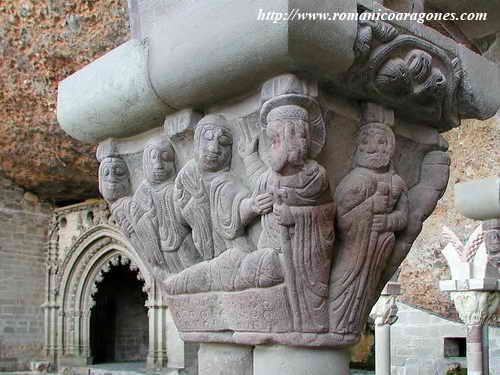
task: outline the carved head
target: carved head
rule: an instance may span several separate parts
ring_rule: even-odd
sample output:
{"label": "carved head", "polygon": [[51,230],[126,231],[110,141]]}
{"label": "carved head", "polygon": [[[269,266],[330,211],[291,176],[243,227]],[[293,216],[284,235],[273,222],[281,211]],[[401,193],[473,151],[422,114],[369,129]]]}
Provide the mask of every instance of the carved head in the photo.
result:
{"label": "carved head", "polygon": [[175,169],[174,161],[175,161],[174,151],[166,136],[157,136],[148,141],[144,149],[143,156],[143,168],[146,179],[149,183],[154,185],[163,183],[173,176]]}
{"label": "carved head", "polygon": [[375,83],[378,89],[385,94],[396,95],[402,95],[404,96],[410,94],[412,90],[412,83],[409,69],[406,62],[400,58],[394,58],[396,59],[389,60],[379,71],[375,79]]}
{"label": "carved head", "polygon": [[196,128],[194,138],[194,142],[195,158],[202,171],[207,171],[212,172],[229,169],[231,164],[233,137],[225,117],[221,115],[216,114],[214,115],[208,115],[201,119]]}
{"label": "carved head", "polygon": [[99,169],[99,189],[104,199],[111,203],[130,194],[130,183],[129,170],[124,160],[118,157],[106,157],[101,161]]}
{"label": "carved head", "polygon": [[354,158],[356,165],[374,170],[388,170],[395,148],[395,138],[393,132],[389,126],[381,123],[370,123],[362,126],[357,139],[357,146]]}
{"label": "carved head", "polygon": [[489,256],[494,262],[500,265],[500,219],[489,220],[484,222],[483,225],[484,235],[486,248]]}
{"label": "carved head", "polygon": [[308,113],[304,108],[296,105],[285,105],[274,108],[267,116],[267,134],[271,141],[270,156],[270,165],[273,170],[281,174],[286,167],[289,166],[296,170],[301,168],[305,163],[308,157],[309,147],[309,136]]}

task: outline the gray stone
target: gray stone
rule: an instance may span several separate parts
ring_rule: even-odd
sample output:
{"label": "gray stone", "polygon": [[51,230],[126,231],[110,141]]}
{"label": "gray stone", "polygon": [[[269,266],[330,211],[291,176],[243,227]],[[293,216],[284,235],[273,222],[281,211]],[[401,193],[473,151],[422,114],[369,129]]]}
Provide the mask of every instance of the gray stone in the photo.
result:
{"label": "gray stone", "polygon": [[240,345],[214,344],[201,344],[198,355],[199,365],[199,375],[254,375],[253,360],[253,347]]}
{"label": "gray stone", "polygon": [[478,220],[486,220],[500,217],[500,177],[492,177],[484,179],[455,184],[455,205],[458,211],[466,217]]}
{"label": "gray stone", "polygon": [[254,375],[304,375],[308,374],[321,375],[349,375],[349,360],[350,356],[348,350],[344,349],[339,349],[335,350],[329,349],[319,349],[296,347],[290,347],[279,345],[273,345],[269,346],[263,345],[255,347],[254,354]]}
{"label": "gray stone", "polygon": [[[172,110],[157,97],[149,82],[147,74],[147,45],[136,40],[131,40],[112,51],[60,82],[58,91],[57,110],[58,121],[66,132],[75,138],[85,142],[97,142],[113,136],[127,137],[162,125],[165,115]],[[73,96],[75,92],[79,92],[77,99]]]}

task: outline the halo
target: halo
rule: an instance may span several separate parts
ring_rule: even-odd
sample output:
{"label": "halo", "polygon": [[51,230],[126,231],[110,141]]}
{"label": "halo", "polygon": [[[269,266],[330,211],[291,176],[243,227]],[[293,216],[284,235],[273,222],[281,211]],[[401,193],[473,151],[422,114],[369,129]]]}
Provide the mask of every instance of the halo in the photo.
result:
{"label": "halo", "polygon": [[313,158],[319,154],[324,146],[326,136],[325,123],[321,109],[318,102],[310,96],[298,94],[284,94],[272,98],[268,100],[262,105],[260,113],[260,125],[263,129],[267,129],[267,115],[275,108],[286,105],[296,105],[307,110],[309,116],[310,148],[310,153]]}

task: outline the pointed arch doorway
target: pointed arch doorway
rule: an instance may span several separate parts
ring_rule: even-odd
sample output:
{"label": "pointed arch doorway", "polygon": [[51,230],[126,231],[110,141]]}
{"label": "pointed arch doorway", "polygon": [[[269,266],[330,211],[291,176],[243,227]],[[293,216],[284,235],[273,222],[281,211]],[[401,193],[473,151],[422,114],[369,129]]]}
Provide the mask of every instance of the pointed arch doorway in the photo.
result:
{"label": "pointed arch doorway", "polygon": [[95,304],[90,317],[90,346],[94,364],[116,362],[146,361],[148,353],[149,337],[149,328],[148,311],[146,306],[147,294],[143,291],[144,283],[140,278],[137,270],[131,270],[127,265],[119,264],[110,266],[108,272],[104,274],[103,279],[99,284],[98,290],[94,296]]}

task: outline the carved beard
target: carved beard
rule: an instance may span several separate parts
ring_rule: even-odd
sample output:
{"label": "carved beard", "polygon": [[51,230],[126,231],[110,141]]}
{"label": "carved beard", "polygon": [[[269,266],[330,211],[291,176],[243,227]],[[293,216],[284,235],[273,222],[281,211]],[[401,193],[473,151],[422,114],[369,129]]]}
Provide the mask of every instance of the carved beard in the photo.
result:
{"label": "carved beard", "polygon": [[358,166],[363,167],[369,169],[376,170],[388,167],[390,162],[390,153],[386,152],[379,152],[371,154],[358,150],[355,157],[356,163]]}

